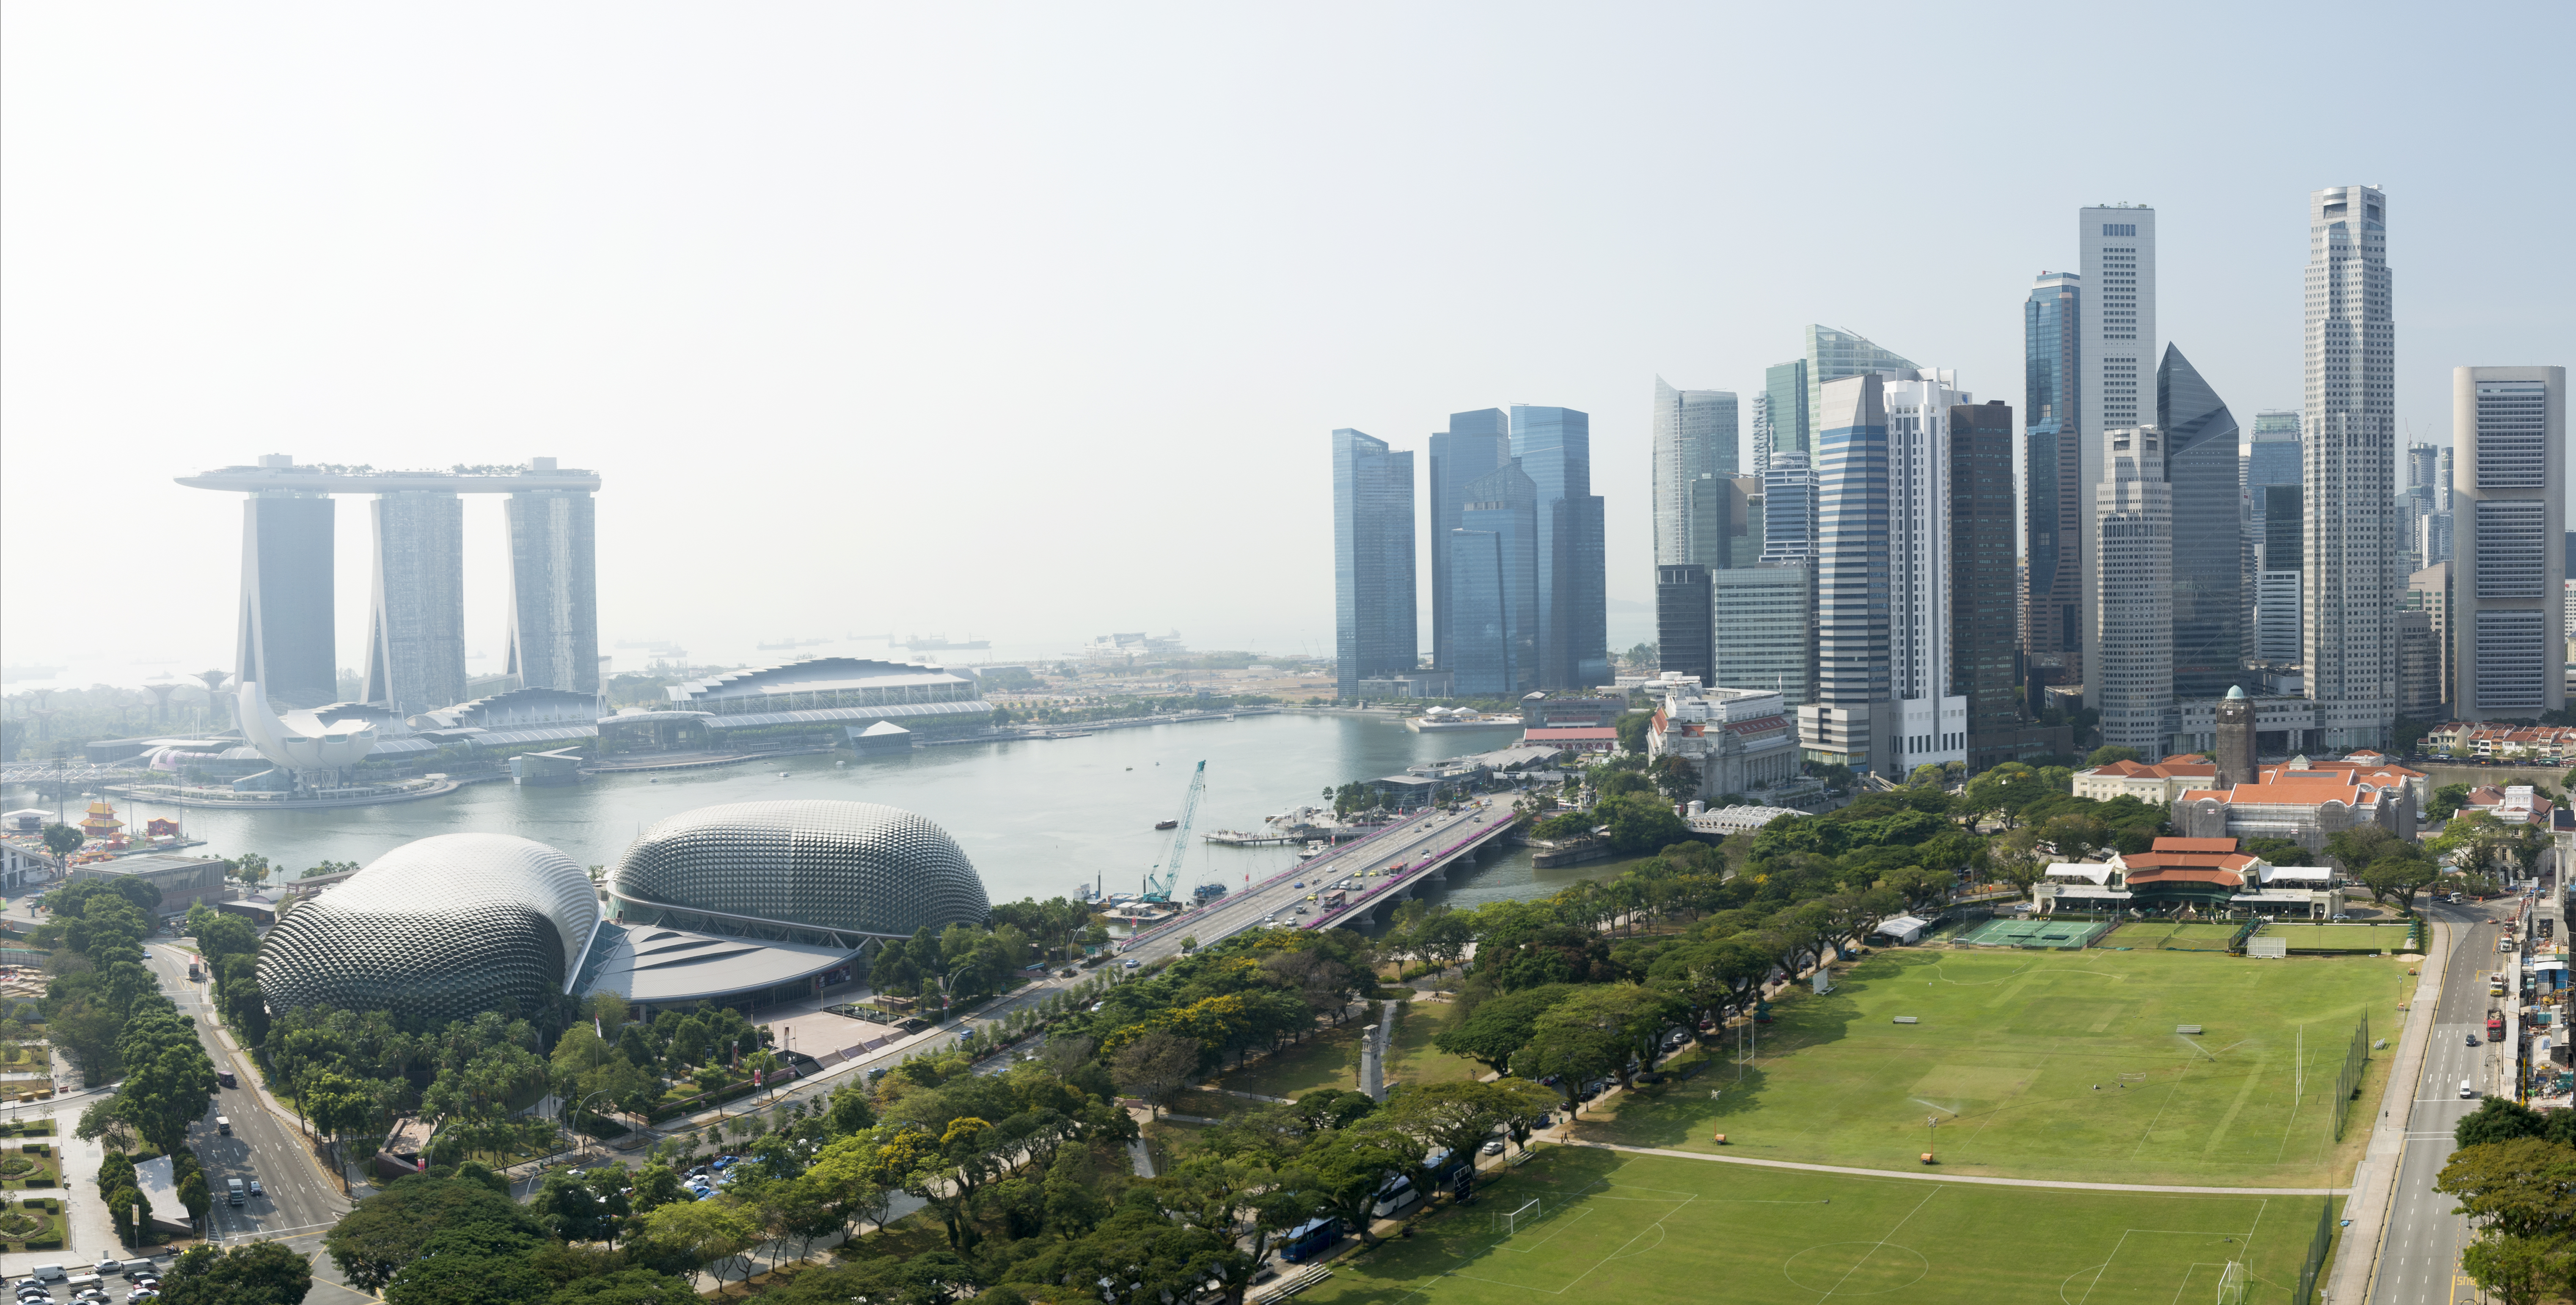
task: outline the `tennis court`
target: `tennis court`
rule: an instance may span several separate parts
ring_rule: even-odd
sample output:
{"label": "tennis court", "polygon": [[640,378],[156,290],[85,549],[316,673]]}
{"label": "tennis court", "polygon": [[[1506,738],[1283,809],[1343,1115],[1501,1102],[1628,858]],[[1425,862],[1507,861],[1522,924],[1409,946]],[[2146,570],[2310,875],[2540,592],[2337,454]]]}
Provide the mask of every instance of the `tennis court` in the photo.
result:
{"label": "tennis court", "polygon": [[1955,945],[2080,950],[2113,928],[2113,922],[2040,917],[2032,919],[1995,919],[1965,931],[1954,940]]}
{"label": "tennis court", "polygon": [[2256,937],[2283,939],[2292,953],[2370,953],[2418,950],[2413,926],[2406,924],[2275,924],[2265,924]]}
{"label": "tennis court", "polygon": [[2104,945],[2139,949],[2223,953],[2228,951],[2231,942],[2245,926],[2232,923],[2184,923],[2156,920],[2123,924]]}

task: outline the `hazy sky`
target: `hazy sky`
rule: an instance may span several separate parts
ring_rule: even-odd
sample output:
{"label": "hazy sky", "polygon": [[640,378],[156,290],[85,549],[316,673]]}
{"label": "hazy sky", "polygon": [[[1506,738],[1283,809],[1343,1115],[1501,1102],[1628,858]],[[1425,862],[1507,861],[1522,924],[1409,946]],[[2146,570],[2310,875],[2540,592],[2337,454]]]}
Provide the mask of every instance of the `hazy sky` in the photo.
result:
{"label": "hazy sky", "polygon": [[[2079,205],[2130,200],[2159,209],[2160,321],[2248,426],[2256,409],[2298,406],[2306,192],[2375,183],[2390,195],[2401,427],[2446,442],[2454,364],[2576,363],[2576,278],[2559,242],[2576,201],[2565,66],[2576,6],[2371,4],[1559,6],[1455,5],[145,5],[28,0],[0,12],[0,655],[132,675],[230,665],[240,507],[170,477],[263,454],[391,467],[556,458],[600,471],[602,643],[661,638],[734,659],[759,639],[921,630],[1056,650],[1103,631],[1178,628],[1193,647],[1330,650],[1329,430],[1350,425],[1416,450],[1450,411],[1528,401],[1590,411],[1616,599],[1649,596],[1647,409],[1653,379],[1750,393],[1814,321],[1851,329],[2021,406],[2020,305],[2034,272],[2072,267]],[[498,509],[470,510],[469,642],[498,661],[502,603]],[[358,665],[368,586],[364,499],[341,503],[340,661]]]}

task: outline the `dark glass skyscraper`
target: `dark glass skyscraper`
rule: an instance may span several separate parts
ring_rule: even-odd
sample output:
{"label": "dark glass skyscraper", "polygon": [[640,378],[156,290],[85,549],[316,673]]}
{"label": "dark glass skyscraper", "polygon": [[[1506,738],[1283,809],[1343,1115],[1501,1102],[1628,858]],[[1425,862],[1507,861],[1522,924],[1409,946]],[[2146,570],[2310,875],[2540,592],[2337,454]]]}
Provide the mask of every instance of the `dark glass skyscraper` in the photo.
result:
{"label": "dark glass skyscraper", "polygon": [[1658,671],[1694,675],[1703,686],[1715,685],[1715,647],[1709,568],[1698,564],[1657,566],[1657,593]]}
{"label": "dark glass skyscraper", "polygon": [[1765,416],[1770,428],[1772,442],[1767,454],[1774,459],[1782,453],[1807,454],[1809,438],[1807,363],[1801,358],[1767,368],[1765,375]]}
{"label": "dark glass skyscraper", "polygon": [[2013,475],[2013,413],[2007,403],[1996,401],[1951,406],[1948,425],[1950,548],[1950,694],[1966,698],[1969,767],[1979,770],[2010,757],[2021,722],[2014,650],[2016,535]]}
{"label": "dark glass skyscraper", "polygon": [[2083,488],[2080,481],[2077,340],[2080,275],[2042,272],[2025,303],[2026,384],[2025,389],[2027,520],[2029,563],[2023,646],[2033,669],[2066,668],[2080,673],[2080,601]]}
{"label": "dark glass skyscraper", "polygon": [[1503,466],[1510,457],[1506,415],[1500,408],[1450,414],[1448,431],[1432,435],[1429,441],[1429,508],[1431,519],[1432,648],[1435,667],[1452,668],[1453,651],[1449,631],[1454,601],[1448,575],[1449,554],[1445,542],[1449,532],[1460,527],[1469,484]]}
{"label": "dark glass skyscraper", "polygon": [[2157,373],[2157,424],[2165,434],[2165,469],[2172,496],[2173,690],[2176,699],[2219,698],[2240,680],[2244,648],[2239,470],[2239,428],[2230,411],[2177,348],[2168,343]]}
{"label": "dark glass skyscraper", "polygon": [[1347,427],[1332,432],[1337,685],[1340,698],[1357,698],[1359,680],[1418,670],[1418,636],[1414,548],[1415,533],[1413,453],[1392,451],[1385,442]]}
{"label": "dark glass skyscraper", "polygon": [[1450,566],[1453,691],[1459,696],[1512,696],[1529,690],[1535,670],[1538,557],[1535,486],[1515,462],[1503,466],[1466,486],[1460,528],[1449,533],[1445,542]]}
{"label": "dark glass skyscraper", "polygon": [[1539,562],[1536,687],[1547,688],[1591,687],[1609,683],[1611,673],[1606,628],[1606,567],[1603,500],[1590,492],[1589,415],[1569,408],[1514,405],[1510,420],[1511,451],[1535,486]]}

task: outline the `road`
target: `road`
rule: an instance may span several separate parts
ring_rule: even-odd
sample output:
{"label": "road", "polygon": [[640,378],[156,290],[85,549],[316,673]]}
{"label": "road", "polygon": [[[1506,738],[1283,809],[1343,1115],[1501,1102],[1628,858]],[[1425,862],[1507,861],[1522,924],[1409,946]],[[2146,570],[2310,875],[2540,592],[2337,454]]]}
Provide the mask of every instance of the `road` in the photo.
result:
{"label": "road", "polygon": [[[203,1165],[215,1202],[209,1217],[211,1238],[222,1240],[318,1228],[333,1222],[349,1207],[295,1122],[280,1119],[263,1105],[252,1085],[257,1081],[249,1067],[234,1060],[217,1033],[206,986],[186,980],[186,953],[162,943],[147,947],[149,963],[163,989],[196,1024],[207,1054],[219,1069],[232,1069],[241,1088],[218,1090],[204,1117],[190,1129],[189,1141]],[[246,1183],[257,1177],[267,1192],[236,1208],[225,1204],[226,1180],[238,1177]],[[231,1120],[231,1135],[220,1134],[216,1122],[219,1114]]]}
{"label": "road", "polygon": [[[2512,1049],[2486,1042],[2484,1021],[2490,1002],[2485,976],[2512,958],[2497,952],[2498,920],[2519,906],[2514,898],[2495,903],[2458,907],[2432,905],[2425,914],[2450,926],[2450,947],[2423,1070],[2417,1083],[2405,1146],[2370,1300],[2373,1305],[2447,1305],[2479,1298],[2476,1288],[2458,1270],[2461,1249],[2475,1236],[2466,1219],[2452,1213],[2455,1201],[2431,1189],[2454,1147],[2453,1132],[2458,1120],[2480,1104],[2459,1094],[2464,1079],[2479,1093],[2512,1093]],[[2480,1046],[2467,1045],[2470,1034],[2477,1035]]]}
{"label": "road", "polygon": [[[1180,939],[1186,935],[1202,946],[1258,925],[1266,917],[1307,920],[1321,908],[1305,900],[1311,894],[1320,896],[1326,885],[1402,862],[1412,862],[1464,839],[1476,830],[1510,822],[1515,816],[1507,794],[1495,794],[1456,812],[1411,817],[1401,830],[1328,851],[1289,874],[1236,891],[1192,917],[1186,926],[1161,929],[1152,938],[1120,953],[1120,964],[1130,960],[1142,963],[1180,954]],[[1299,905],[1308,907],[1307,918],[1290,914]]]}

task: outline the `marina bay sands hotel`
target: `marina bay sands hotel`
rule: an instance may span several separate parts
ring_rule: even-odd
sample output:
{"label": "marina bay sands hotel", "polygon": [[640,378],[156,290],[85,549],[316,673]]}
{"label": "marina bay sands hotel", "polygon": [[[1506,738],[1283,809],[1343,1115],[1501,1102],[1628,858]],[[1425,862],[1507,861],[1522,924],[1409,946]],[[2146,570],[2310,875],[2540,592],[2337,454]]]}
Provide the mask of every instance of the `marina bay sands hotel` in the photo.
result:
{"label": "marina bay sands hotel", "polygon": [[506,493],[510,580],[507,666],[524,686],[599,691],[594,494],[602,482],[595,472],[558,468],[554,458],[534,458],[524,467],[458,467],[450,471],[394,471],[295,464],[289,455],[267,455],[254,466],[233,466],[177,479],[182,486],[245,493],[237,676],[260,684],[273,704],[318,707],[339,699],[334,640],[334,493],[372,493],[373,586],[363,698],[409,714],[448,707],[467,698],[461,493]]}

